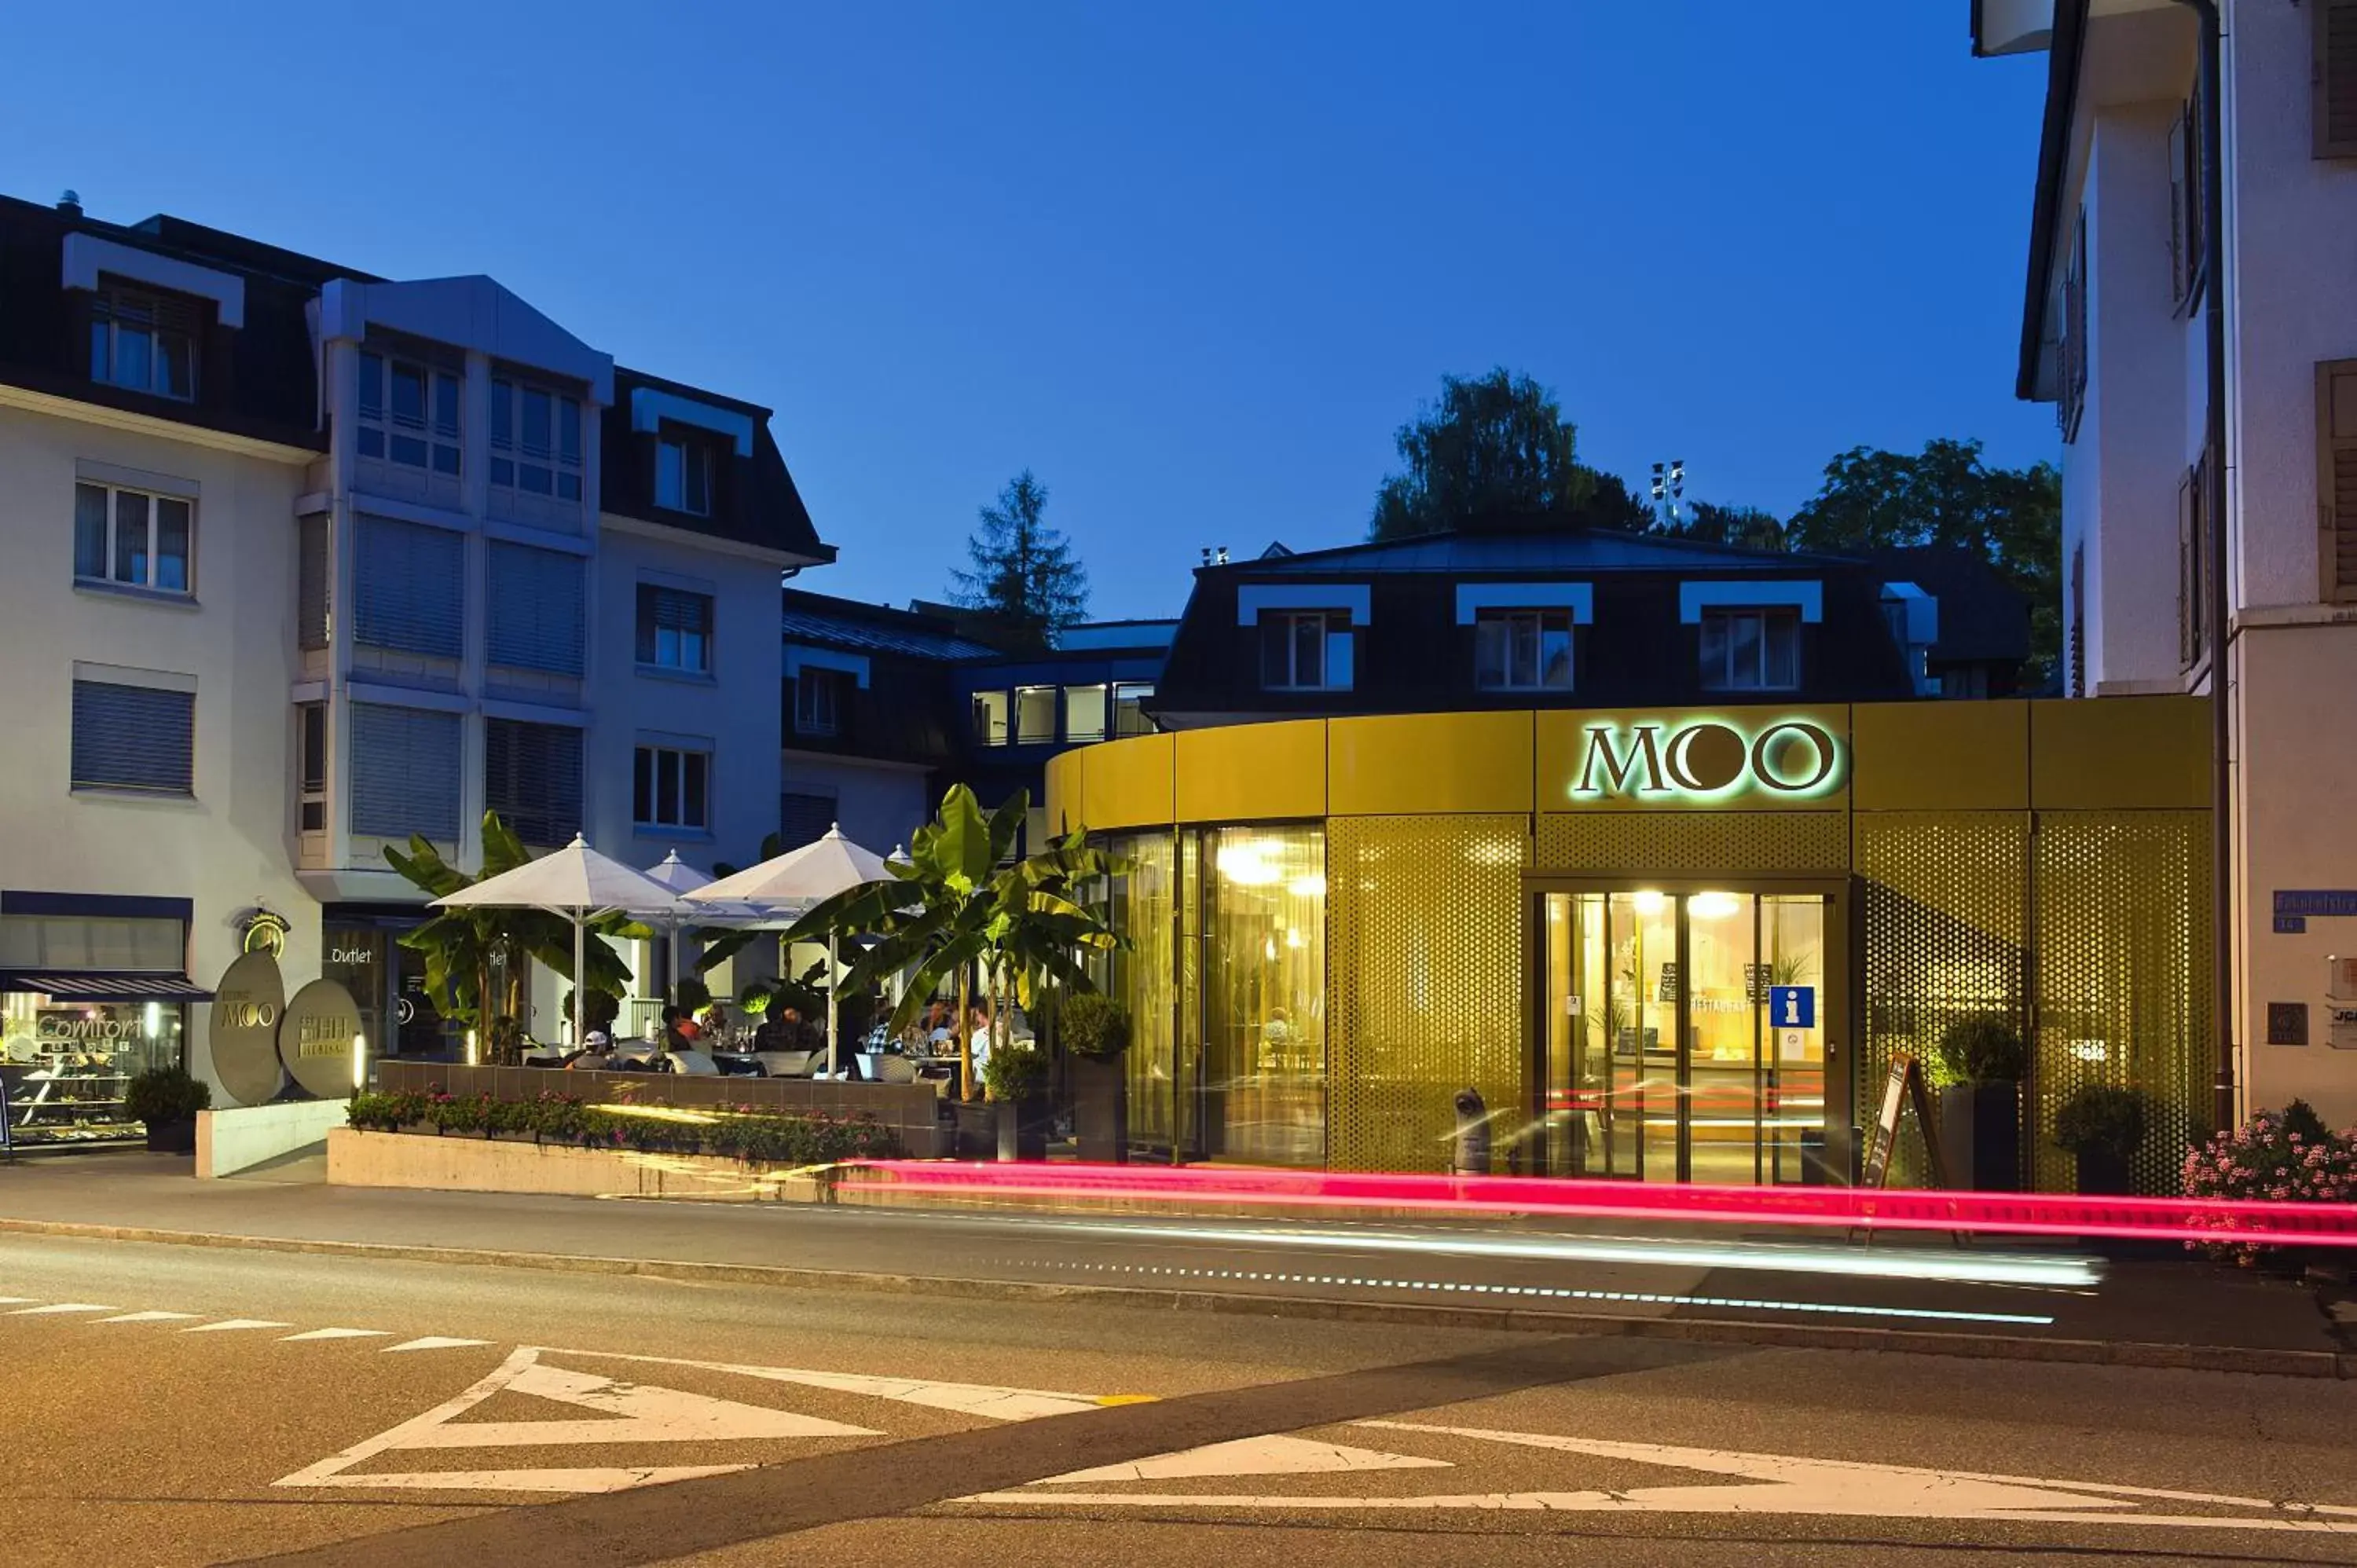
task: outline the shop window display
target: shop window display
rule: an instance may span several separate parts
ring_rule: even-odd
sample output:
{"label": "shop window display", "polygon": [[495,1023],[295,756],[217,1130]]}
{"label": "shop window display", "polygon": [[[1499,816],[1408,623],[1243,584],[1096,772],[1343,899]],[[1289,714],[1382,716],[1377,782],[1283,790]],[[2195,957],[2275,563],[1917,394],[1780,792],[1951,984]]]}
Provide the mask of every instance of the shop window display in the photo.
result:
{"label": "shop window display", "polygon": [[28,1144],[108,1140],[139,1135],[142,1129],[126,1116],[123,1101],[130,1078],[150,1068],[180,1064],[185,1015],[180,1004],[61,1002],[41,994],[14,993],[0,996],[0,1081],[5,1081],[13,1142]]}

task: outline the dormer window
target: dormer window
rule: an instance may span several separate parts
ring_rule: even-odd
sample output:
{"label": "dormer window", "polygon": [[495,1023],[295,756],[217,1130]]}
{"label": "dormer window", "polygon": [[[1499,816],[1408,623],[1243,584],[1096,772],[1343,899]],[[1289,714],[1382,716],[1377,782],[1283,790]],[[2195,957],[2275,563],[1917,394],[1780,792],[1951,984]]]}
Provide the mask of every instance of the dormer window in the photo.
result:
{"label": "dormer window", "polygon": [[357,450],[361,457],[386,458],[396,464],[453,477],[460,473],[460,382],[456,373],[373,351],[360,354]]}
{"label": "dormer window", "polygon": [[118,285],[110,280],[92,295],[91,330],[91,374],[94,381],[181,401],[193,400],[198,311],[188,302],[172,295]]}
{"label": "dormer window", "polygon": [[500,376],[490,381],[490,483],[529,494],[577,502],[583,496],[583,411],[579,398]]}
{"label": "dormer window", "polygon": [[1264,688],[1272,691],[1348,691],[1353,687],[1353,646],[1350,614],[1342,609],[1263,613],[1260,617]]}
{"label": "dormer window", "polygon": [[658,434],[654,501],[659,507],[699,516],[711,515],[714,486],[714,456],[712,443],[695,434],[667,423]]}

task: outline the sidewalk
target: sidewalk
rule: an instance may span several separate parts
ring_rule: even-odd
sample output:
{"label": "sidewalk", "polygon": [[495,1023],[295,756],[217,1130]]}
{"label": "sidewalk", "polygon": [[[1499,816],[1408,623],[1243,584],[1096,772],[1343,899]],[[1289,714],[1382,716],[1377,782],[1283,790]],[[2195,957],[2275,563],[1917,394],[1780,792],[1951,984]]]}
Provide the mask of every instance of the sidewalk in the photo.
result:
{"label": "sidewalk", "polygon": [[[198,1182],[183,1159],[134,1151],[48,1157],[0,1166],[0,1289],[9,1231],[579,1272],[654,1274],[806,1289],[918,1292],[979,1299],[1092,1300],[1168,1308],[1456,1323],[1469,1327],[1614,1333],[2357,1378],[2357,1348],[2342,1343],[2312,1289],[2187,1261],[2111,1261],[2093,1290],[2030,1292],[2002,1286],[1846,1279],[1836,1273],[1730,1268],[1710,1259],[1567,1262],[1473,1256],[1467,1240],[1568,1234],[1426,1224],[1413,1230],[1441,1260],[1382,1255],[1382,1227],[1127,1218],[796,1206],[652,1202],[327,1187],[312,1156],[224,1181]],[[1823,1303],[1805,1322],[1735,1310],[1770,1297]],[[2051,1326],[1985,1331],[1965,1320],[2013,1318],[2033,1306],[2052,1316]],[[1315,1253],[1285,1248],[1293,1228],[1324,1232]],[[1687,1239],[1694,1233],[1622,1224],[1611,1235]]]}

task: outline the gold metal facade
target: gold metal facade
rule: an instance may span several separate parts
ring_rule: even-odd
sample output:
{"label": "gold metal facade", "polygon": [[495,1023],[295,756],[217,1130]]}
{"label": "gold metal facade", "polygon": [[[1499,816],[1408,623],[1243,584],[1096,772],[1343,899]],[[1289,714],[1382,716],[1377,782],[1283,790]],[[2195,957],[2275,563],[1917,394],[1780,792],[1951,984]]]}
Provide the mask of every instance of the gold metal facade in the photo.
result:
{"label": "gold metal facade", "polygon": [[1839,874],[1847,869],[1850,858],[1848,813],[1837,811],[1779,812],[1598,812],[1544,813],[1538,818],[1537,868],[1573,874],[1626,874],[1641,876]]}
{"label": "gold metal facade", "polygon": [[1498,1144],[1503,1148],[1527,1114],[1529,1051],[1523,950],[1527,910],[1521,880],[1530,854],[1527,814],[1333,818],[1328,824],[1329,1008],[1331,1062],[1329,1161],[1335,1169],[1437,1170],[1448,1165],[1455,1092],[1471,1086],[1500,1116]]}

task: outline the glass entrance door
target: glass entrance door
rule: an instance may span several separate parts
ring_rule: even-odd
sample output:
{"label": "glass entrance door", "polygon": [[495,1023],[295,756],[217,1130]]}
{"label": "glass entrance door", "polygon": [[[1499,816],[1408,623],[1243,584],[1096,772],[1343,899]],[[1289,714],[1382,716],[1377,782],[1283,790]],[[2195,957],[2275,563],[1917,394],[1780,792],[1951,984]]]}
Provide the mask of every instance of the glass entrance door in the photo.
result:
{"label": "glass entrance door", "polygon": [[1847,1081],[1827,1069],[1839,1057],[1828,1037],[1844,1006],[1837,899],[1828,892],[1609,889],[1542,894],[1543,1025],[1538,1068],[1543,1162],[1549,1174],[1749,1186],[1828,1181],[1828,1128],[1846,1133]]}

